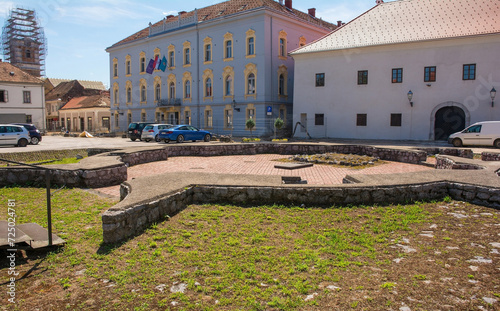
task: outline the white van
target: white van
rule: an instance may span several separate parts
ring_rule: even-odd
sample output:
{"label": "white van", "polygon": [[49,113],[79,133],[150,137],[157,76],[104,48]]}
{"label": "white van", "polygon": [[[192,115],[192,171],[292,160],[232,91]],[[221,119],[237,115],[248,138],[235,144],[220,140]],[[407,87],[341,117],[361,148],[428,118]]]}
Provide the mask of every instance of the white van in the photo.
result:
{"label": "white van", "polygon": [[468,127],[462,131],[450,135],[447,142],[452,144],[456,147],[460,147],[464,145],[474,145],[493,146],[500,149],[500,121],[487,121],[483,122],[478,122]]}

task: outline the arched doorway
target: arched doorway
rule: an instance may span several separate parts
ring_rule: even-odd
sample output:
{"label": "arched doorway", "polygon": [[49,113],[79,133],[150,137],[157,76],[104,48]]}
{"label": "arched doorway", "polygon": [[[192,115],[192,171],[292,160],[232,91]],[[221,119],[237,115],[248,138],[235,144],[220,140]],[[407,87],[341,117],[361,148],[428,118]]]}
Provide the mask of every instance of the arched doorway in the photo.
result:
{"label": "arched doorway", "polygon": [[435,115],[434,130],[434,140],[446,140],[450,135],[454,133],[462,130],[465,128],[466,120],[466,116],[464,110],[459,107],[455,106],[445,106],[436,111]]}

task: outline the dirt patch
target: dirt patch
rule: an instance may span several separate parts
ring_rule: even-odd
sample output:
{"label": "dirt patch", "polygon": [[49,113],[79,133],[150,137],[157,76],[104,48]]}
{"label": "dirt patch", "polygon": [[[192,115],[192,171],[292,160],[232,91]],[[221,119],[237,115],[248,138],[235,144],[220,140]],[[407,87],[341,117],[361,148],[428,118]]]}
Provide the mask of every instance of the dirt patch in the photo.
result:
{"label": "dirt patch", "polygon": [[328,165],[342,167],[365,168],[385,163],[377,158],[364,155],[343,154],[333,153],[324,153],[326,154],[302,155],[295,155],[284,159],[276,160],[277,161],[285,162],[302,163],[308,163]]}

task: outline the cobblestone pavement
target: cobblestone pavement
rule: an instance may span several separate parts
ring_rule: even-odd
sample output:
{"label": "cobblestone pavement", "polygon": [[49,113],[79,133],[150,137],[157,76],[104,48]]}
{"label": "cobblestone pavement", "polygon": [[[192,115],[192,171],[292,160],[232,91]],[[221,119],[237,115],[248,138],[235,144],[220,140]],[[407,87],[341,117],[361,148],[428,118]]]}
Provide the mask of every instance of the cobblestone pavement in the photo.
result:
{"label": "cobblestone pavement", "polygon": [[[391,162],[385,161],[385,164],[375,166],[363,169],[343,168],[335,167],[327,165],[315,165],[307,168],[292,170],[274,168],[275,164],[280,163],[273,160],[289,157],[285,155],[269,154],[260,154],[258,155],[246,155],[206,157],[171,157],[166,161],[154,162],[135,166],[128,168],[128,179],[160,174],[170,172],[198,172],[228,174],[280,175],[281,176],[300,176],[303,180],[307,180],[308,184],[325,185],[341,184],[344,177],[348,174],[387,174],[422,171],[433,169],[425,166],[395,162]],[[119,197],[119,185],[105,188],[95,189],[105,194]]]}

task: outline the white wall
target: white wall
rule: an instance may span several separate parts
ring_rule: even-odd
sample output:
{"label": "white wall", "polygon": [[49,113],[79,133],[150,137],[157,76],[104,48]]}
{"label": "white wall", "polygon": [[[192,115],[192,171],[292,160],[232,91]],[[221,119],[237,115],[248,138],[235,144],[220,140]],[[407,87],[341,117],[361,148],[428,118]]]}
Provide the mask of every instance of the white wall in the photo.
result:
{"label": "white wall", "polygon": [[[371,47],[335,51],[294,55],[295,66],[294,123],[300,121],[301,113],[308,113],[308,131],[314,137],[392,139],[428,140],[434,138],[434,118],[436,110],[442,106],[453,105],[462,108],[466,115],[466,125],[479,121],[500,119],[500,95],[497,100],[498,104],[492,109],[489,92],[493,86],[500,91],[500,63],[497,58],[500,47],[500,35],[483,36]],[[477,64],[476,80],[462,81],[463,64]],[[437,66],[436,82],[424,83],[424,67]],[[392,68],[403,68],[403,83],[391,83]],[[402,127],[390,127],[390,113],[402,113]],[[368,70],[368,85],[357,85],[357,74],[359,70]],[[356,117],[358,113],[367,113],[367,127],[356,126]],[[325,73],[325,87],[315,87],[315,73]],[[314,126],[314,116],[318,113],[325,113],[325,126]],[[410,106],[407,96],[409,89],[414,93],[414,107]],[[300,137],[306,135],[297,131]]]}
{"label": "white wall", "polygon": [[[6,115],[13,114],[24,114],[32,116],[32,123],[40,130],[45,130],[45,111],[44,102],[45,104],[44,88],[42,84],[37,85],[31,84],[18,84],[2,82],[0,84],[0,90],[6,90],[8,93],[8,102],[4,103],[0,103],[0,114]],[[30,91],[31,95],[31,103],[23,103],[23,91]]]}

